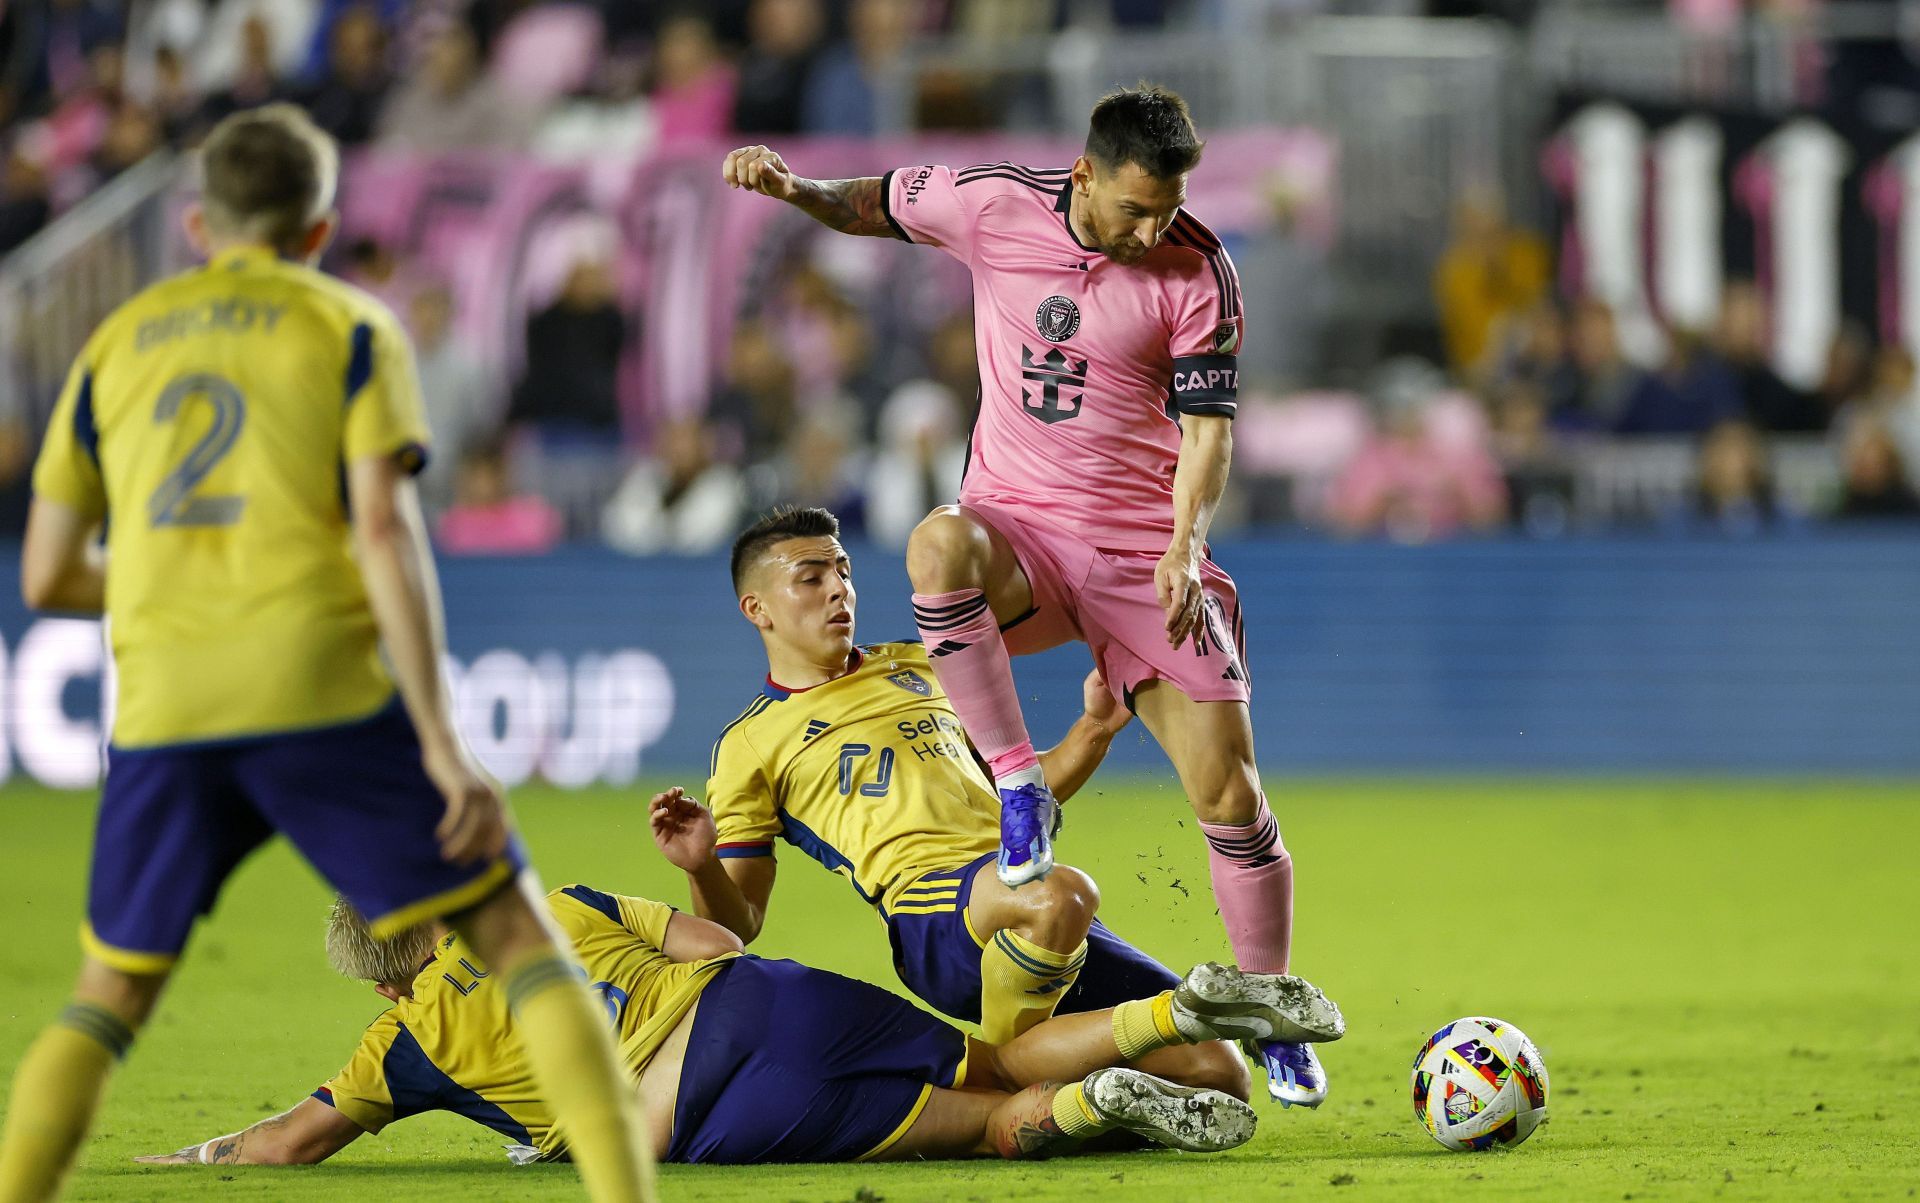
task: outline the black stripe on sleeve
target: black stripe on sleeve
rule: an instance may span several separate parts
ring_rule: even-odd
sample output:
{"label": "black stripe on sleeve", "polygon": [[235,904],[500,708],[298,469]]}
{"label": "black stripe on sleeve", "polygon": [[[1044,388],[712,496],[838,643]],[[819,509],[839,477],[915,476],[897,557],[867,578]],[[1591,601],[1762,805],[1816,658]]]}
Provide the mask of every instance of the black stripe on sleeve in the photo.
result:
{"label": "black stripe on sleeve", "polygon": [[891,191],[892,181],[897,169],[887,171],[881,178],[881,200],[883,215],[899,240],[912,243],[913,239],[894,217],[891,204]]}

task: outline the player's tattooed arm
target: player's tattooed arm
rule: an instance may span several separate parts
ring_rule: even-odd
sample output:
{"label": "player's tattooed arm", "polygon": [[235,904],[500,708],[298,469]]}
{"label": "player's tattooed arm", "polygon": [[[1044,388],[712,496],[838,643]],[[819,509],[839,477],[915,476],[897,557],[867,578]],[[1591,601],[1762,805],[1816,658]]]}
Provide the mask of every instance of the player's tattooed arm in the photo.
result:
{"label": "player's tattooed arm", "polygon": [[760,144],[730,151],[723,164],[723,179],[730,187],[750,189],[792,204],[824,224],[843,233],[861,236],[896,237],[885,211],[883,176],[836,180],[814,180],[796,175],[776,152]]}
{"label": "player's tattooed arm", "polygon": [[275,1165],[314,1164],[326,1159],[363,1133],[354,1122],[319,1100],[310,1097],[288,1112],[269,1117],[244,1130],[187,1147],[170,1154],[134,1158],[142,1164],[203,1165]]}
{"label": "player's tattooed arm", "polygon": [[788,200],[819,221],[841,232],[857,236],[896,237],[886,217],[883,201],[884,180],[881,176],[853,179],[820,181],[796,180],[796,192]]}

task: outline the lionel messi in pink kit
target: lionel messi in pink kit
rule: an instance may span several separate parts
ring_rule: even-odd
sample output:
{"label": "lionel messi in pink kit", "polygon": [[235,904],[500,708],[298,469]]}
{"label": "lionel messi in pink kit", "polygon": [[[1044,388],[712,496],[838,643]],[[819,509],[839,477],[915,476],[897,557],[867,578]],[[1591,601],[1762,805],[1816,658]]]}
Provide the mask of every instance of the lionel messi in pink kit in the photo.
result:
{"label": "lionel messi in pink kit", "polygon": [[[1228,475],[1244,319],[1236,270],[1218,238],[1181,206],[1203,147],[1180,96],[1145,84],[1106,95],[1093,110],[1084,153],[1069,167],[915,165],[856,180],[803,179],[764,145],[734,150],[722,167],[727,183],[785,200],[841,232],[932,244],[969,266],[972,276],[982,398],[958,505],[940,507],[915,529],[907,553],[917,623],[942,687],[994,776],[1002,801],[1000,879],[1014,887],[1051,871],[1057,810],[1024,723],[1009,659],[1077,639],[1088,644],[1108,685],[1143,721],[1171,759],[1208,843],[1213,892],[1239,966],[1258,973],[1289,972],[1294,868],[1261,788],[1253,747],[1240,605],[1232,579],[1210,559],[1205,537]],[[1260,1049],[1275,1100],[1315,1107],[1326,1097],[1326,1078],[1310,1044],[1269,1043]]]}

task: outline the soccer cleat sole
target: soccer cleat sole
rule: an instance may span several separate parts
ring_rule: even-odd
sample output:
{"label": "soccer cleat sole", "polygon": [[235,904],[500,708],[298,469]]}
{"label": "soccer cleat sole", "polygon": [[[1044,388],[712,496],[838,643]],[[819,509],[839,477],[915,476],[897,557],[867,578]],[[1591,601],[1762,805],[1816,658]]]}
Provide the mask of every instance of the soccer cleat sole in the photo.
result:
{"label": "soccer cleat sole", "polygon": [[1318,989],[1304,979],[1288,975],[1251,974],[1216,963],[1207,963],[1191,971],[1175,992],[1175,1004],[1207,1025],[1222,1039],[1310,1043],[1336,1041],[1344,1035],[1345,1024],[1339,1008]]}
{"label": "soccer cleat sole", "polygon": [[1019,865],[1009,865],[1003,848],[996,863],[996,874],[1000,881],[1010,889],[1044,878],[1055,866],[1055,861],[1050,843],[1040,855],[1030,858],[1026,863]]}
{"label": "soccer cleat sole", "polygon": [[1253,1137],[1258,1119],[1252,1107],[1221,1091],[1177,1085],[1130,1068],[1098,1070],[1083,1082],[1086,1101],[1102,1119],[1162,1145],[1189,1152],[1219,1152],[1242,1146]]}

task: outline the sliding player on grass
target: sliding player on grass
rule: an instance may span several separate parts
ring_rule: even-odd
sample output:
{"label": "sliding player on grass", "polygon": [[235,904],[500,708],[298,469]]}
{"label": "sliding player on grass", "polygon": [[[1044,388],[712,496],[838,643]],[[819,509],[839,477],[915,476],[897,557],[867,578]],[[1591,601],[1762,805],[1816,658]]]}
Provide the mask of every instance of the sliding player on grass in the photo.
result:
{"label": "sliding player on grass", "polygon": [[[940,507],[913,532],[907,555],[919,628],[946,693],[992,771],[1001,801],[999,876],[1009,887],[1044,878],[1053,865],[1054,785],[1028,735],[1008,658],[1078,639],[1088,643],[1109,687],[1142,719],[1171,760],[1208,843],[1213,890],[1237,963],[1251,971],[1288,972],[1294,872],[1255,768],[1239,603],[1232,579],[1209,559],[1206,536],[1228,474],[1243,317],[1236,273],[1219,239],[1182,207],[1202,148],[1183,100],[1167,89],[1146,85],[1109,94],[1094,107],[1084,152],[1070,167],[1038,170],[1002,162],[963,169],[920,165],[869,178],[821,181],[799,177],[765,145],[733,150],[723,164],[725,182],[784,200],[841,232],[935,245],[968,265],[972,273],[982,399],[958,506]],[[1273,1098],[1314,1107],[1326,1097],[1325,1076],[1309,1045],[1263,1048]]]}
{"label": "sliding player on grass", "polygon": [[[440,668],[443,652],[439,595],[411,477],[423,465],[427,434],[408,340],[391,314],[367,295],[311,269],[334,230],[335,146],[297,108],[280,104],[235,115],[214,128],[203,147],[204,196],[187,214],[188,234],[208,265],[152,286],[108,317],[83,350],[55,410],[37,466],[22,565],[23,594],[33,608],[108,615],[118,690],[74,1000],[30,1047],[15,1074],[0,1149],[0,1202],[50,1199],[82,1143],[111,1072],[151,1013],[198,917],[210,910],[227,875],[258,845],[278,831],[384,931],[443,915],[494,967],[500,993],[522,1017],[532,1067],[573,1136],[580,1173],[595,1200],[650,1199],[650,1168],[633,1104],[597,1010],[545,915],[498,788],[476,764],[456,730]],[[101,525],[109,525],[104,566],[91,547]]]}
{"label": "sliding player on grass", "polygon": [[[675,1162],[746,1163],[1000,1156],[1039,1157],[1071,1152],[1090,1137],[1119,1129],[1189,1151],[1215,1151],[1241,1145],[1254,1133],[1252,1109],[1219,1091],[1177,1086],[1121,1065],[1166,1047],[1275,1031],[1303,1034],[1297,1021],[1338,1027],[1338,1012],[1322,997],[1289,989],[1290,979],[1266,978],[1218,965],[1200,966],[1177,988],[1106,1011],[1049,1020],[1004,1047],[990,1048],[880,988],[798,964],[743,956],[732,932],[659,903],[574,885],[548,895],[553,917],[573,942],[633,1074],[656,1155]],[[324,1160],[362,1135],[418,1113],[452,1110],[507,1137],[514,1161],[554,1158],[567,1152],[567,1138],[518,1051],[525,1032],[485,964],[440,925],[420,925],[378,942],[348,906],[336,905],[326,942],[331,963],[348,977],[372,981],[393,1007],[372,1022],[343,1072],[287,1113],[146,1162],[181,1164],[305,1164]]]}
{"label": "sliding player on grass", "polygon": [[[1085,873],[1063,866],[1043,882],[1013,891],[984,871],[997,849],[996,799],[917,643],[855,644],[856,593],[835,517],[822,509],[777,511],[749,527],[736,541],[731,563],[739,607],[762,638],[770,670],[763,690],[716,743],[706,809],[677,789],[654,798],[654,837],[669,860],[687,872],[695,910],[751,942],[762,930],[775,882],[777,838],[843,875],[886,920],[898,975],[913,993],[953,1018],[981,1022],[984,1039],[1000,1044],[1052,1013],[1093,1010],[1170,987],[1178,978],[1096,921],[1097,889]],[[1090,777],[1126,716],[1105,691],[1094,689],[1086,712],[1063,742],[1045,755],[1054,778],[1069,795]],[[1237,1053],[1223,1045],[1200,1045],[1160,1054],[1145,1067],[1162,1076],[1246,1096],[1248,1075]]]}

